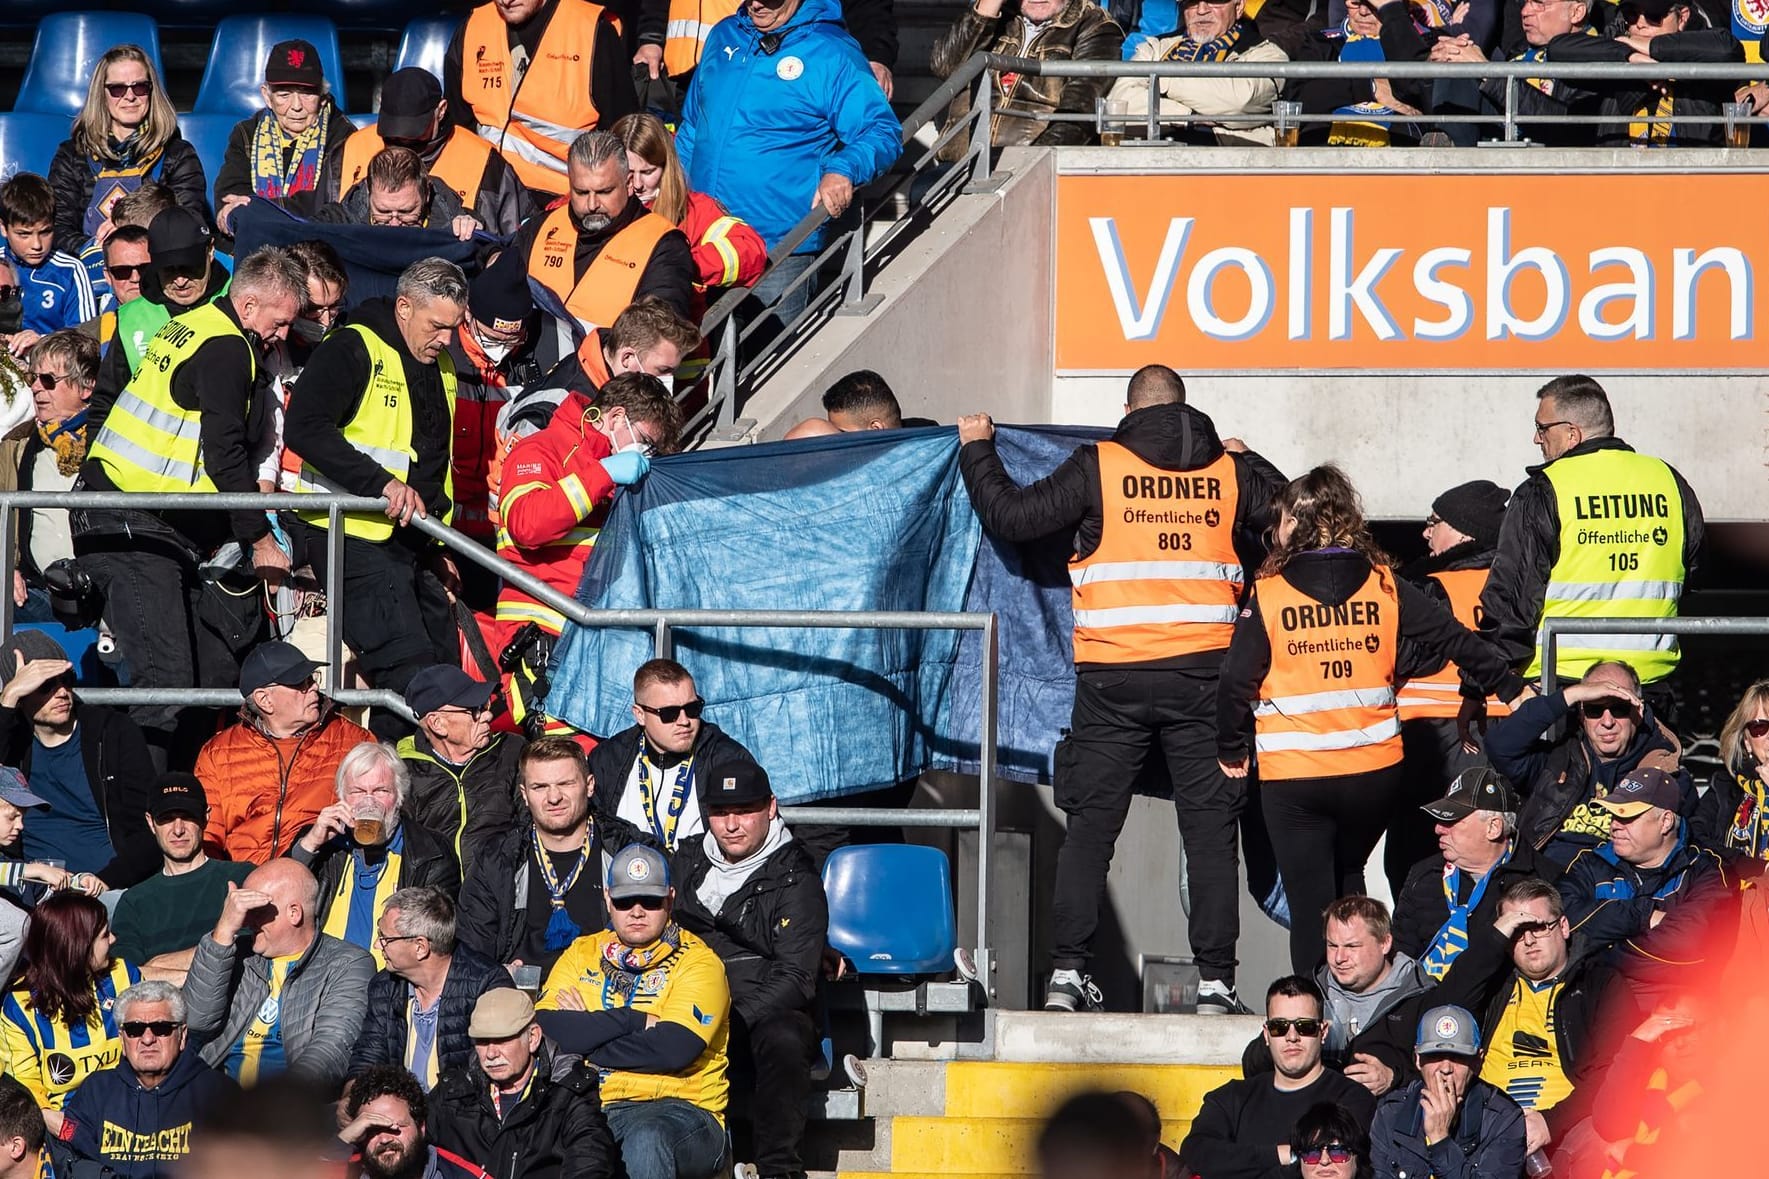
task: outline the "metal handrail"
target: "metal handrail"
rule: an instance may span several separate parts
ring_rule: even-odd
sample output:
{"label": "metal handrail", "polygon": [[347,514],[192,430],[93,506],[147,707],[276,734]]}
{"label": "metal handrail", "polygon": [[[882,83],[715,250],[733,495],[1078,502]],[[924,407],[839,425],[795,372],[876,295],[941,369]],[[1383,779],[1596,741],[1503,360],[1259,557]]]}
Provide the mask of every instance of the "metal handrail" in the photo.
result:
{"label": "metal handrail", "polygon": [[1681,635],[1769,635],[1769,617],[1578,618],[1550,617],[1542,620],[1540,691],[1545,695],[1558,690],[1557,664],[1559,637],[1566,634]]}
{"label": "metal handrail", "polygon": [[[998,642],[995,614],[960,612],[656,609],[596,610],[564,594],[429,514],[409,522],[452,552],[483,567],[577,623],[589,627],[651,630],[655,655],[669,656],[676,627],[759,628],[974,630],[980,633],[979,800],[977,808],[899,809],[788,807],[783,812],[802,821],[855,826],[910,826],[977,830],[977,976],[990,998],[995,995],[990,910],[995,815]],[[16,509],[203,511],[281,510],[326,513],[327,584],[326,649],[333,674],[342,666],[343,522],[344,513],[385,513],[386,498],[333,494],[234,492],[138,493],[115,491],[52,492],[28,490],[0,492],[0,586],[10,587],[15,567]],[[79,697],[101,703],[226,706],[242,700],[237,689],[139,689],[79,688]],[[327,693],[342,704],[387,707],[415,721],[400,695],[384,691],[337,690]],[[9,589],[0,593],[0,641],[12,636],[15,608]]]}

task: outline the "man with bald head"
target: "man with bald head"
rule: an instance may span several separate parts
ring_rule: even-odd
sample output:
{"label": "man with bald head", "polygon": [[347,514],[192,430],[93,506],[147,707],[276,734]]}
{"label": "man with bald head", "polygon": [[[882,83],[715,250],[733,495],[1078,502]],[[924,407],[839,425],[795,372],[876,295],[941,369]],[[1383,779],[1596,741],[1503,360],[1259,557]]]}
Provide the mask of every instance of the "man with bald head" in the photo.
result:
{"label": "man with bald head", "polygon": [[793,426],[782,436],[782,440],[788,441],[841,434],[842,430],[827,418],[813,417],[799,422]]}
{"label": "man with bald head", "polygon": [[196,947],[184,988],[189,1031],[207,1065],[222,1069],[248,1088],[267,1077],[286,1072],[333,1090],[343,1081],[352,1047],[362,1028],[369,983],[376,969],[367,951],[318,931],[319,888],[310,870],[291,859],[276,859],[252,872],[240,886],[231,883],[215,927]]}

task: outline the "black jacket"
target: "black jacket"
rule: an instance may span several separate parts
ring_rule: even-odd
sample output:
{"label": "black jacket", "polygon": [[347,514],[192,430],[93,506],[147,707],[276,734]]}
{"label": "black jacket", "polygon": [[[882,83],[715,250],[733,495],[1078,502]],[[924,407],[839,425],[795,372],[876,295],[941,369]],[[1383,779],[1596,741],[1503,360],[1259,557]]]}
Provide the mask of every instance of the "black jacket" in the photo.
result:
{"label": "black jacket", "polygon": [[600,1104],[597,1071],[574,1056],[554,1054],[543,1046],[530,1092],[500,1121],[493,1107],[488,1082],[476,1060],[441,1077],[430,1095],[428,1131],[431,1143],[480,1165],[491,1179],[611,1179],[621,1172],[618,1150]]}
{"label": "black jacket", "polygon": [[[356,331],[331,332],[314,352],[290,391],[285,420],[285,443],[321,473],[339,492],[380,497],[390,478],[386,467],[345,440],[342,428],[358,413],[371,376],[371,364],[366,345]],[[423,364],[410,353],[396,324],[392,300],[372,299],[355,308],[351,322],[371,331],[400,357],[411,406],[413,462],[403,481],[420,495],[431,514],[443,515],[449,504],[443,488],[451,457],[452,427],[438,364]]]}
{"label": "black jacket", "polygon": [[[524,809],[522,823],[509,829],[499,841],[485,843],[471,855],[457,902],[457,935],[459,942],[502,964],[514,961],[522,941],[528,896],[528,873],[533,870],[530,854],[533,826]],[[600,866],[608,835],[601,816],[597,816],[591,851],[594,864]]]}
{"label": "black jacket", "polygon": [[162,1082],[154,1089],[143,1088],[127,1060],[94,1073],[67,1099],[62,1137],[77,1154],[102,1162],[127,1179],[159,1179],[183,1168],[170,1147],[155,1142],[157,1135],[167,1134],[171,1142],[182,1142],[187,1151],[191,1127],[229,1094],[238,1091],[238,1085],[224,1072],[206,1067],[194,1046],[187,1046]]}
{"label": "black jacket", "polygon": [[[218,212],[228,196],[250,196],[254,195],[251,158],[254,133],[260,119],[272,117],[268,111],[261,111],[237,123],[230,133],[221,165],[213,182],[214,207]],[[316,175],[314,188],[277,200],[278,206],[300,217],[311,219],[326,202],[326,195],[318,183],[330,158],[341,153],[344,142],[355,130],[355,125],[332,104],[327,102],[320,115],[327,119],[325,152]],[[288,166],[292,147],[285,154],[284,167]]]}
{"label": "black jacket", "polygon": [[397,748],[411,778],[403,813],[452,845],[464,873],[476,853],[499,840],[515,825],[518,760],[526,741],[515,734],[494,734],[490,745],[474,754],[458,772],[436,754],[426,733],[422,730],[401,740]]}
{"label": "black jacket", "polygon": [[[1686,82],[1672,81],[1658,84],[1668,88],[1672,102],[1670,113],[1675,117],[1691,116],[1712,118],[1712,122],[1671,124],[1669,143],[1685,145],[1722,145],[1724,125],[1719,116],[1722,104],[1730,102],[1739,83],[1728,81]],[[1600,114],[1615,121],[1596,126],[1596,146],[1626,146],[1635,141],[1629,136],[1630,117],[1640,110],[1652,111],[1661,93],[1645,80],[1629,79],[1612,84],[1593,79],[1582,81],[1598,95]],[[1670,63],[1741,63],[1745,60],[1743,47],[1729,29],[1691,27],[1680,33],[1664,33],[1651,39],[1648,52],[1655,61]],[[1628,62],[1633,51],[1629,45],[1609,37],[1570,33],[1553,39],[1546,47],[1549,62]]]}
{"label": "black jacket", "polygon": [[828,923],[827,900],[811,854],[794,838],[775,851],[740,888],[727,897],[717,914],[708,911],[697,892],[712,866],[703,840],[692,840],[677,853],[673,870],[677,895],[675,917],[683,927],[703,937],[724,963],[734,1008],[752,1028],[762,1017],[775,1012],[809,1009],[816,989]]}
{"label": "black jacket", "polygon": [[1578,718],[1571,717],[1562,692],[1521,701],[1510,715],[1494,721],[1485,736],[1485,749],[1493,767],[1506,777],[1525,798],[1519,817],[1520,839],[1540,851],[1555,837],[1574,810],[1592,798],[1598,785],[1608,792],[1629,772],[1643,764],[1676,775],[1682,792],[1681,814],[1693,814],[1697,797],[1687,771],[1680,767],[1681,748],[1677,739],[1647,708],[1633,742],[1619,757],[1607,762],[1600,761],[1584,737]]}
{"label": "black jacket", "polygon": [[[1305,113],[1331,113],[1341,108],[1375,100],[1374,78],[1327,78],[1295,79],[1284,84],[1283,98],[1300,102]],[[1392,62],[1426,61],[1430,49],[1414,24],[1408,4],[1390,0],[1376,9],[1381,25],[1379,37],[1384,60]],[[1291,55],[1293,60],[1339,62],[1347,40],[1341,28],[1311,30]],[[1430,81],[1395,79],[1391,85],[1396,98],[1420,110],[1430,112],[1432,95]],[[1306,141],[1327,142],[1330,123],[1305,124],[1300,135]],[[1393,137],[1398,140],[1403,136],[1406,123],[1391,123]]]}
{"label": "black jacket", "polygon": [[[513,986],[511,976],[501,963],[492,961],[464,945],[456,945],[439,999],[435,1051],[439,1078],[469,1064],[475,1057],[467,1031],[473,1008],[479,997],[487,991]],[[364,1026],[350,1057],[347,1074],[351,1078],[376,1065],[404,1065],[406,1058],[410,985],[404,980],[382,969],[370,983]]]}
{"label": "black jacket", "polygon": [[[1549,575],[1559,555],[1560,522],[1555,492],[1545,471],[1547,463],[1528,468],[1528,478],[1515,489],[1505,511],[1501,535],[1481,603],[1484,614],[1482,628],[1514,667],[1527,667],[1534,654],[1537,631]],[[1700,504],[1680,473],[1672,471],[1681,495],[1685,534],[1683,557],[1687,576],[1692,576],[1698,567],[1706,530]],[[1633,449],[1616,437],[1587,439],[1562,457],[1578,456],[1606,449]]]}
{"label": "black jacket", "polygon": [[[633,300],[654,296],[664,300],[684,317],[693,315],[693,289],[698,273],[687,238],[679,229],[664,233],[657,243],[634,290]],[[620,215],[606,228],[593,234],[577,231],[574,249],[572,283],[577,283],[615,235],[648,212],[637,199],[631,199]],[[506,275],[511,270],[525,274],[534,242],[546,218],[534,216],[521,227],[509,249],[494,263],[492,269]]]}
{"label": "black jacket", "polygon": [[1724,765],[1710,776],[1708,790],[1701,794],[1690,821],[1690,836],[1698,845],[1713,849],[1732,860],[1736,869],[1746,873],[1750,867],[1742,861],[1751,854],[1749,846],[1729,846],[1729,835],[1747,797],[1754,797],[1754,791],[1747,796],[1746,785],[1757,780],[1756,763],[1747,752],[1744,767],[1736,772]]}
{"label": "black jacket", "polygon": [[[114,337],[103,353],[93,393],[88,405],[88,439],[96,439],[106,416],[122,390],[132,378],[124,340],[119,335]],[[151,267],[141,272],[141,299],[164,306],[170,314],[177,314],[186,309],[170,305],[156,274]],[[231,274],[217,261],[211,265],[205,289],[198,304],[212,300],[231,282]]]}
{"label": "black jacket", "polygon": [[[618,851],[622,845],[613,844],[617,833],[660,847],[653,833],[636,829],[617,819],[617,812],[638,752],[643,729],[636,725],[615,734],[600,743],[589,755],[589,765],[596,785],[592,803],[611,851]],[[713,723],[703,720],[691,752],[696,764],[695,782],[696,802],[701,805],[704,820],[704,784],[707,774],[716,766],[735,760],[754,762],[754,757],[747,749]]]}
{"label": "black jacket", "polygon": [[[108,829],[115,858],[97,874],[112,888],[128,888],[160,870],[162,858],[146,819],[149,787],[154,772],[146,741],[139,727],[123,713],[98,705],[75,702],[82,761],[96,803]],[[18,768],[29,778],[34,734],[29,719],[15,709],[0,707],[0,763]]]}
{"label": "black jacket", "polygon": [[[96,176],[91,159],[77,151],[71,138],[59,145],[50,166],[48,179],[55,196],[55,249],[76,256],[91,239],[84,227],[87,206],[92,199]],[[207,184],[201,161],[194,147],[175,130],[161,152],[157,180],[171,189],[178,205],[208,223],[211,219],[207,196]]]}
{"label": "black jacket", "polygon": [[[999,541],[1020,545],[1072,531],[1074,557],[1084,558],[1097,548],[1103,531],[1098,446],[1083,443],[1047,477],[1021,488],[1009,477],[991,439],[963,445],[958,459],[971,501],[986,530]],[[1133,411],[1122,420],[1111,438],[1143,460],[1168,471],[1197,470],[1217,460],[1224,450],[1209,416],[1185,405],[1156,405]],[[1269,504],[1286,482],[1281,473],[1258,454],[1247,452],[1233,455],[1237,480],[1236,545],[1244,566],[1256,565],[1264,531],[1274,521]],[[1211,652],[1152,662],[1149,667],[1189,667],[1212,671],[1221,663],[1221,652]]]}
{"label": "black jacket", "polygon": [[[1410,870],[1394,906],[1393,933],[1396,949],[1419,960],[1450,914],[1443,882],[1444,859],[1440,854],[1419,862]],[[1534,877],[1552,882],[1560,876],[1560,868],[1520,839],[1508,861],[1494,869],[1494,877],[1469,916],[1468,927],[1470,931],[1487,927],[1496,915],[1499,898],[1510,885],[1520,880]],[[1464,880],[1461,887],[1464,897],[1472,889],[1474,881]]]}
{"label": "black jacket", "polygon": [[1209,1179],[1294,1179],[1298,1168],[1280,1164],[1275,1149],[1279,1143],[1287,1144],[1295,1121],[1315,1103],[1331,1102],[1345,1107],[1361,1125],[1369,1124],[1376,1102],[1364,1087],[1327,1068],[1306,1090],[1290,1092],[1276,1090],[1270,1075],[1231,1081],[1207,1093],[1178,1152],[1188,1168],[1179,1172]]}
{"label": "black jacket", "polygon": [[[1502,699],[1512,699],[1524,686],[1489,643],[1460,624],[1444,605],[1404,579],[1396,577],[1399,638],[1395,669],[1396,682],[1439,668],[1445,657],[1453,659],[1482,696],[1497,693]],[[1253,705],[1271,666],[1272,651],[1256,594],[1250,597],[1235,625],[1234,635],[1223,663],[1218,698],[1218,755],[1230,761],[1245,757],[1252,726]],[[1362,554],[1348,551],[1302,552],[1291,558],[1279,575],[1292,586],[1325,605],[1337,605],[1349,599],[1368,579],[1372,565]]]}
{"label": "black jacket", "polygon": [[[449,844],[420,824],[402,818],[403,847],[396,888],[435,887],[453,897],[458,893],[461,879],[460,867]],[[322,845],[318,854],[309,854],[300,842],[310,828],[300,833],[288,856],[307,866],[319,882],[320,896],[319,924],[323,928],[352,856],[353,845],[348,834],[336,836]]]}

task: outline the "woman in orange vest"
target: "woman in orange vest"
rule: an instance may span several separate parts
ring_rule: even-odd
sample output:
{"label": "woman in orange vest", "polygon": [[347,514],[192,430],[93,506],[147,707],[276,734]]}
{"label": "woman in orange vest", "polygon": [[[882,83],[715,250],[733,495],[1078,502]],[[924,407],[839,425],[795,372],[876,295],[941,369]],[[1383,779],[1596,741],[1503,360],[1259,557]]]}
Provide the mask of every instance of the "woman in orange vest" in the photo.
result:
{"label": "woman in orange vest", "polygon": [[1405,674],[1453,657],[1484,693],[1497,689],[1508,700],[1523,690],[1523,683],[1493,648],[1420,590],[1399,579],[1369,533],[1357,492],[1338,468],[1324,465],[1289,483],[1278,497],[1274,548],[1259,572],[1224,659],[1219,689],[1219,760],[1231,778],[1249,774],[1249,729],[1262,782],[1261,807],[1289,902],[1292,969],[1310,976],[1324,956],[1320,912],[1338,896],[1363,892],[1363,868],[1402,794],[1402,747],[1395,686]]}
{"label": "woman in orange vest", "polygon": [[[1433,820],[1419,808],[1439,797],[1464,770],[1486,763],[1481,747],[1487,720],[1509,714],[1508,706],[1495,698],[1482,701],[1463,698],[1460,668],[1447,659],[1431,672],[1412,676],[1398,686],[1397,699],[1401,720],[1407,798],[1390,819],[1383,863],[1395,897],[1399,897],[1410,868],[1438,851]],[[1399,570],[1402,577],[1448,607],[1461,624],[1478,631],[1481,619],[1479,599],[1487,581],[1503,521],[1509,491],[1487,480],[1476,480],[1448,489],[1434,500],[1423,532],[1428,555]]]}

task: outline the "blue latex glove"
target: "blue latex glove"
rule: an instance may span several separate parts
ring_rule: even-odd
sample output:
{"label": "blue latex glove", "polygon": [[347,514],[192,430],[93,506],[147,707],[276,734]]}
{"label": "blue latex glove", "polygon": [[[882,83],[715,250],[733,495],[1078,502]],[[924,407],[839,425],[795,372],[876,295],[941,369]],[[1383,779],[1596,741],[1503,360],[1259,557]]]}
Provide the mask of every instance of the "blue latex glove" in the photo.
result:
{"label": "blue latex glove", "polygon": [[645,455],[637,451],[624,451],[599,460],[600,464],[613,482],[619,485],[631,485],[645,476],[649,469],[650,463]]}

